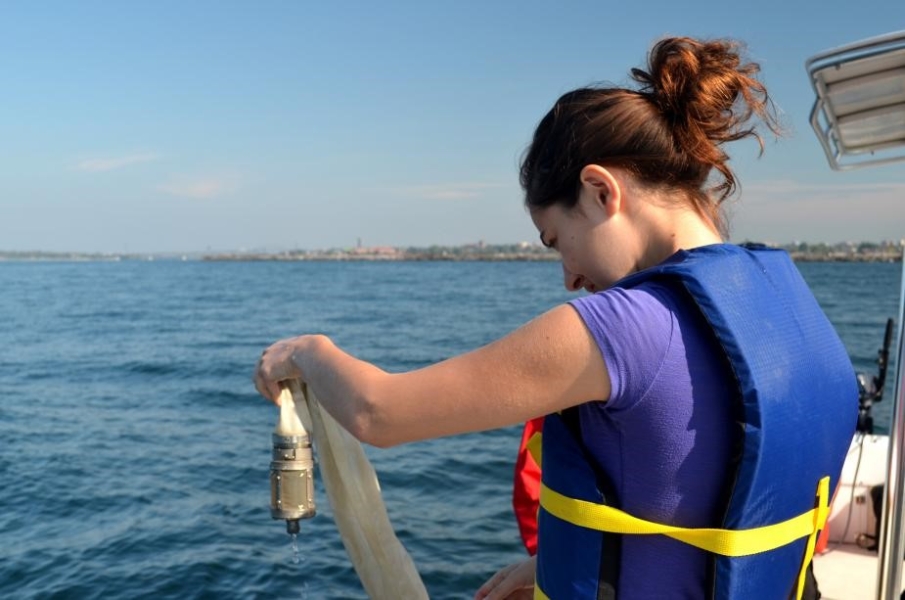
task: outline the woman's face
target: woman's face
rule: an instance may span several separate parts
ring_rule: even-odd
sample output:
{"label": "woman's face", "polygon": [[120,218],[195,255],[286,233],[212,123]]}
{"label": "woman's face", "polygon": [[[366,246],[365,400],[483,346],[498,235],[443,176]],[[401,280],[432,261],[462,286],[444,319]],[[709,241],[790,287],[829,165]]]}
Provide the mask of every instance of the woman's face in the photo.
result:
{"label": "woman's face", "polygon": [[540,234],[542,243],[557,250],[561,256],[565,288],[571,291],[584,289],[592,293],[609,287],[614,283],[634,270],[629,250],[633,244],[629,238],[624,217],[619,213],[611,213],[603,202],[591,192],[583,190],[575,207],[567,208],[557,205],[531,210],[532,219]]}

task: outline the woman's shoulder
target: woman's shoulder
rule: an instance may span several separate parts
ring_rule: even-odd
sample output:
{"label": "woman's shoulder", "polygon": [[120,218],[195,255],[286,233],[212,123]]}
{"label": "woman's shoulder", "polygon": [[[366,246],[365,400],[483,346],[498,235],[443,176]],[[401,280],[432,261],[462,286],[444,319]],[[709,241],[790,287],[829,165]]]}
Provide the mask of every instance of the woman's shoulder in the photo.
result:
{"label": "woman's shoulder", "polygon": [[648,349],[659,348],[659,355],[669,344],[672,333],[684,312],[678,295],[662,283],[648,282],[632,288],[612,288],[572,300],[570,304],[577,312],[601,347],[616,350],[613,346],[628,347],[640,345]]}
{"label": "woman's shoulder", "polygon": [[683,312],[686,307],[685,295],[665,282],[649,280],[630,288],[615,287],[574,299],[569,302],[582,316],[586,313],[604,315],[610,317],[628,318],[633,315],[637,317],[645,316],[654,320],[671,319],[676,312]]}
{"label": "woman's shoulder", "polygon": [[666,282],[650,280],[631,288],[613,288],[572,300],[570,304],[578,313],[605,356],[628,360],[638,356],[663,357],[676,350],[675,339],[677,335],[703,335],[706,328],[693,301],[686,293]]}

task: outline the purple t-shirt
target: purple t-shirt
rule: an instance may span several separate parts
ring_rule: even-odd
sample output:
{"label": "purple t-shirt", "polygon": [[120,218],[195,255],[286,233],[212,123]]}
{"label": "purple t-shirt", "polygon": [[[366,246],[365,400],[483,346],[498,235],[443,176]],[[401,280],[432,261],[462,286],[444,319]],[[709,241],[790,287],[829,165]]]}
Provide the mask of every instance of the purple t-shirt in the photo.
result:
{"label": "purple t-shirt", "polygon": [[[611,382],[611,397],[605,402],[591,402],[579,407],[582,440],[599,470],[607,475],[615,487],[621,509],[643,519],[686,527],[718,527],[722,516],[727,474],[734,438],[740,433],[733,421],[733,384],[728,364],[704,318],[690,299],[656,282],[646,282],[632,289],[615,288],[571,301],[598,344],[606,364]],[[703,598],[708,584],[707,553],[664,536],[623,536],[622,565],[618,589],[619,598]]]}

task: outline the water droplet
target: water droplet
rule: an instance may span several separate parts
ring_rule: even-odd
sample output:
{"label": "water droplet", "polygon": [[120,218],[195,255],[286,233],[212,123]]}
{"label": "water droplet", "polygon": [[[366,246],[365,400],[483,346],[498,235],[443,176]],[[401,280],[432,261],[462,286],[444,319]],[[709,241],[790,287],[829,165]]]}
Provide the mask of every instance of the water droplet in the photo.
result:
{"label": "water droplet", "polygon": [[[298,541],[298,534],[292,533],[290,534],[290,545],[292,553],[290,559],[293,564],[298,565],[302,563],[303,559],[300,553]],[[304,581],[302,585],[300,600],[309,600],[309,585],[307,581]]]}

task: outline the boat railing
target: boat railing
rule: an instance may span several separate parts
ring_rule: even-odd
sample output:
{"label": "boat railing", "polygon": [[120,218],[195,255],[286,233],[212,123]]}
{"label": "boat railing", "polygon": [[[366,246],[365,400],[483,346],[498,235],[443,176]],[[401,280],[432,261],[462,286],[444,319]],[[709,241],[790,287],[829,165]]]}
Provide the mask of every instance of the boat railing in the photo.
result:
{"label": "boat railing", "polygon": [[810,117],[810,121],[833,170],[845,170],[905,160],[905,31],[900,31],[847,45],[815,55],[805,63],[816,98]]}

